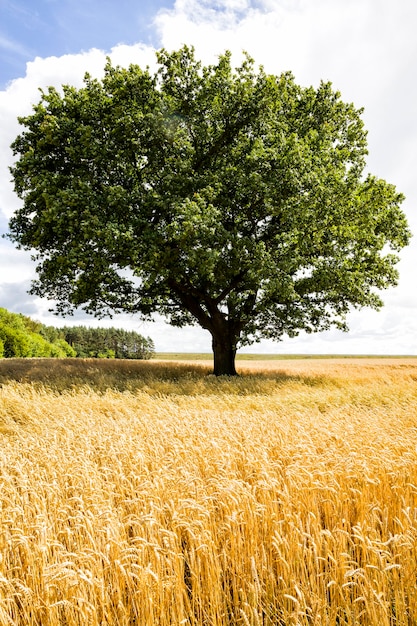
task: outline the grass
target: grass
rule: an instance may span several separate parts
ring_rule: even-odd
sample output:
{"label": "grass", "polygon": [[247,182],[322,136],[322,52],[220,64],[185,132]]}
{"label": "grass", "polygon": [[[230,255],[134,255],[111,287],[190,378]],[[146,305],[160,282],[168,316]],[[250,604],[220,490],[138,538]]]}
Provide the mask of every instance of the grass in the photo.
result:
{"label": "grass", "polygon": [[417,621],[417,359],[390,359],[239,361],[240,377],[215,379],[206,363],[54,360],[0,360],[0,624],[17,626],[98,625],[314,626],[410,626]]}

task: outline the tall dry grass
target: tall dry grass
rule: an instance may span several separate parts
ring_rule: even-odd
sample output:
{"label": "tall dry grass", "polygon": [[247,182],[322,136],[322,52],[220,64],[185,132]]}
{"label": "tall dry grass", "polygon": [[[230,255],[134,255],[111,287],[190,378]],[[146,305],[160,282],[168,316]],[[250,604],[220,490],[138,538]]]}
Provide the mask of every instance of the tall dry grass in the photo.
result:
{"label": "tall dry grass", "polygon": [[80,361],[0,361],[0,624],[19,626],[112,626],[347,625],[410,626],[417,622],[417,360],[410,360],[237,362],[243,375],[234,381],[208,376],[208,365]]}

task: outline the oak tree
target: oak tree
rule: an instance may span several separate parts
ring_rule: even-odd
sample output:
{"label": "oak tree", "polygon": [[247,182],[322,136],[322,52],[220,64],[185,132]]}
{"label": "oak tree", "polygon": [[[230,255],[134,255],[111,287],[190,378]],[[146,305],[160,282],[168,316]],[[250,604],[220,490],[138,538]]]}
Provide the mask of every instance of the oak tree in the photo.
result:
{"label": "oak tree", "polygon": [[211,333],[215,374],[234,374],[237,347],[266,337],[275,339],[337,327],[346,330],[346,315],[351,308],[382,306],[379,290],[397,284],[396,253],[407,244],[410,236],[404,214],[399,208],[403,198],[393,185],[364,172],[368,144],[360,110],[345,102],[327,81],[315,88],[298,86],[291,73],[269,75],[248,57],[235,69],[228,51],[213,65],[203,66],[195,57],[194,50],[186,46],[176,52],[159,51],[157,72],[134,65],[127,68],[114,67],[108,60],[102,80],[86,75],[82,89],[70,86],[44,91],[32,114],[19,120],[24,129],[12,145],[17,160],[11,169],[16,191],[24,203],[10,221],[10,237],[21,247],[34,250],[38,275],[31,292],[55,300],[57,313],[66,314],[79,307],[100,316],[124,311],[150,318],[154,312],[162,314],[175,326],[197,324]]}

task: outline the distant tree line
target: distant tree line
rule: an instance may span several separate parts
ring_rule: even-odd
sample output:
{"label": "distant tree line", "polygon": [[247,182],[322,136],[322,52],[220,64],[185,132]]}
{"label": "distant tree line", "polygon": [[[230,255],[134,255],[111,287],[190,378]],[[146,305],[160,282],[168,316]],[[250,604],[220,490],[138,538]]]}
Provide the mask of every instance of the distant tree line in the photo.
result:
{"label": "distant tree line", "polygon": [[12,358],[49,357],[64,358],[68,357],[97,358],[150,359],[154,353],[154,344],[150,337],[146,338],[135,332],[112,328],[90,328],[83,326],[79,326],[59,328],[45,325],[21,314],[13,313],[4,308],[0,308],[0,358]]}
{"label": "distant tree line", "polygon": [[116,328],[90,328],[83,326],[73,326],[60,329],[65,340],[76,352],[78,357],[116,358],[121,359],[147,359],[151,358],[155,351],[154,342],[148,337],[146,338],[134,331],[128,331]]}
{"label": "distant tree line", "polygon": [[75,350],[66,342],[64,337],[59,332],[53,333],[44,332],[47,328],[40,323],[33,320],[29,317],[23,315],[10,312],[4,308],[0,308],[0,358],[23,357],[55,357],[60,358],[77,356]]}

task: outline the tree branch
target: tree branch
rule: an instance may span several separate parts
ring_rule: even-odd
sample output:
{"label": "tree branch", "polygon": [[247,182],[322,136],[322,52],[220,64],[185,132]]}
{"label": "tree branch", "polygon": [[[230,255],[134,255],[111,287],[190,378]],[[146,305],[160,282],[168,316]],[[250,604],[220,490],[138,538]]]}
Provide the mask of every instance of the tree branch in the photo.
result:
{"label": "tree branch", "polygon": [[202,327],[208,330],[212,329],[212,321],[210,315],[207,314],[202,307],[199,300],[195,294],[190,293],[190,291],[186,286],[182,285],[173,279],[168,279],[169,288],[179,297],[181,303],[186,310],[194,316]]}

